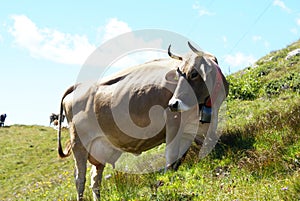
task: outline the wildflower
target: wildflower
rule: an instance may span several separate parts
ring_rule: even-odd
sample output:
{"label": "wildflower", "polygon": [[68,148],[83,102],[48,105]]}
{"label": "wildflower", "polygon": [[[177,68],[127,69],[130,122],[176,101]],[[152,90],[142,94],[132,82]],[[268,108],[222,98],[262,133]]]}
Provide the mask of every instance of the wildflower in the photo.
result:
{"label": "wildflower", "polygon": [[105,178],[106,180],[111,178],[113,176],[110,174],[106,175]]}

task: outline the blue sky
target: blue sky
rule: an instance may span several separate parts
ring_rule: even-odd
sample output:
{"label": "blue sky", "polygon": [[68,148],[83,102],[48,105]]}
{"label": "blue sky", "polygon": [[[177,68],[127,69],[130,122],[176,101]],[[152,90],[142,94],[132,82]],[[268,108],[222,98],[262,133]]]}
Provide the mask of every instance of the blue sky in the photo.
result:
{"label": "blue sky", "polygon": [[7,113],[7,124],[31,124],[48,125],[50,113],[59,111],[59,101],[66,88],[75,83],[77,76],[84,61],[93,51],[105,41],[125,32],[146,29],[162,29],[178,33],[196,42],[202,49],[210,52],[217,56],[220,66],[225,74],[229,74],[252,64],[258,59],[271,51],[283,48],[300,38],[300,5],[298,1],[292,0],[233,0],[223,1],[212,0],[160,1],[156,0],[150,1],[117,1],[113,0],[107,1],[35,1],[31,0],[23,1],[10,0],[0,2],[0,68],[1,88],[0,113]]}

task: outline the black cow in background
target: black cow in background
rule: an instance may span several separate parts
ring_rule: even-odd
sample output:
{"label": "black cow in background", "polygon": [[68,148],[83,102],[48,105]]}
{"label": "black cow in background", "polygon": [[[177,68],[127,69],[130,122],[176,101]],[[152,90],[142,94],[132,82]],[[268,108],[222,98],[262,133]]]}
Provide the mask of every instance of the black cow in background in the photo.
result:
{"label": "black cow in background", "polygon": [[0,127],[4,127],[4,123],[7,116],[6,114],[1,114],[0,117]]}
{"label": "black cow in background", "polygon": [[[50,126],[53,121],[53,125],[56,126],[58,125],[59,115],[59,114],[52,113],[50,116]],[[64,121],[65,115],[62,115],[62,123]]]}

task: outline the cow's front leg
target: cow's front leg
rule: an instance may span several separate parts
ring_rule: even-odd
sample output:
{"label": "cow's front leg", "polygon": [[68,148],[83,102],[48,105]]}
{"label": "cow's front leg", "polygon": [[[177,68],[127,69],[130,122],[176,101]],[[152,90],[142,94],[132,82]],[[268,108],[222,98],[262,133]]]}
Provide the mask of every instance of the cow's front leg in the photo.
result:
{"label": "cow's front leg", "polygon": [[184,160],[193,141],[195,137],[195,134],[183,133],[180,138],[180,145],[179,149],[178,158],[172,165],[172,169],[177,170],[181,164]]}
{"label": "cow's front leg", "polygon": [[181,137],[182,135],[183,129],[181,125],[181,113],[177,112],[167,112],[166,132],[166,169],[164,170],[173,169],[177,169],[173,167],[173,166],[179,158],[180,144]]}
{"label": "cow's front leg", "polygon": [[91,189],[92,187],[94,201],[96,201],[100,200],[100,188],[102,177],[103,171],[105,166],[101,164],[97,165],[93,165],[91,171]]}

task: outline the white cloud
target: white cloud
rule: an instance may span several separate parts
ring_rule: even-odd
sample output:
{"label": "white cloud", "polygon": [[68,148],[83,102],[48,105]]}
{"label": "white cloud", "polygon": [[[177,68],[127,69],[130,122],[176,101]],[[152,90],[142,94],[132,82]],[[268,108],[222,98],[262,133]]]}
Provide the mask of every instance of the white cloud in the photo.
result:
{"label": "white cloud", "polygon": [[283,1],[281,0],[274,0],[273,3],[274,6],[278,6],[279,7],[285,11],[289,13],[291,12],[291,9],[287,7]]}
{"label": "white cloud", "polygon": [[95,45],[89,43],[87,36],[81,35],[64,33],[54,29],[48,28],[41,28],[39,27],[25,15],[13,15],[12,18],[14,22],[13,26],[8,30],[13,36],[15,45],[28,50],[33,57],[47,59],[55,62],[67,64],[75,64],[80,65],[84,63],[87,58],[95,49]]}
{"label": "white cloud", "polygon": [[116,18],[110,18],[104,28],[104,34],[102,40],[102,41],[106,41],[119,35],[127,32],[131,32],[132,30],[128,25],[126,22],[121,21]]}
{"label": "white cloud", "polygon": [[298,30],[296,28],[292,28],[291,30],[290,28],[290,32],[296,35],[298,34]]}
{"label": "white cloud", "polygon": [[253,35],[252,37],[252,41],[257,44],[262,44],[267,50],[270,46],[269,42],[262,37],[263,36],[257,35]]}
{"label": "white cloud", "polygon": [[222,40],[224,48],[227,48],[228,46],[228,40],[227,36],[223,35],[225,36],[222,36]]}
{"label": "white cloud", "polygon": [[297,26],[298,24],[300,27],[300,18],[296,19]]}
{"label": "white cloud", "polygon": [[270,43],[268,41],[264,41],[264,44],[265,48],[269,48],[270,47]]}
{"label": "white cloud", "polygon": [[[13,25],[8,29],[14,38],[14,45],[21,48],[28,50],[31,56],[35,58],[41,58],[60,63],[82,65],[96,48],[95,44],[91,44],[85,35],[72,34],[64,33],[56,29],[39,27],[30,19],[24,15],[12,15]],[[112,38],[124,33],[133,31],[128,25],[128,24],[116,18],[112,18],[108,20],[106,24],[98,29],[101,33],[101,43]],[[161,58],[161,54],[158,52],[142,52],[138,54],[134,54],[123,57],[121,60],[114,63],[114,67],[118,69],[135,65],[148,61],[155,58]],[[162,41],[158,40],[145,42],[142,38],[136,38],[133,34],[129,34],[123,45],[130,49],[135,49],[136,46],[142,47],[161,47]],[[120,56],[116,54],[108,55],[112,53],[107,52],[108,56]],[[120,46],[114,48],[120,49]]]}
{"label": "white cloud", "polygon": [[252,65],[256,60],[253,55],[246,55],[243,53],[239,52],[233,55],[225,55],[224,58],[225,63],[227,63],[230,67],[237,68],[243,68]]}
{"label": "white cloud", "polygon": [[211,16],[216,14],[208,10],[202,6],[200,6],[199,2],[195,2],[192,6],[192,8],[198,12],[199,16],[206,16],[204,15]]}
{"label": "white cloud", "polygon": [[0,43],[3,42],[3,37],[0,33]]}
{"label": "white cloud", "polygon": [[120,70],[123,69],[141,64],[155,59],[162,58],[166,57],[166,53],[164,52],[152,50],[147,50],[142,51],[132,52],[131,54],[125,55],[114,62],[109,68],[109,69],[105,75],[108,75],[112,73]]}
{"label": "white cloud", "polygon": [[262,37],[258,35],[254,35],[253,37],[252,35],[252,40],[255,42],[262,40]]}

